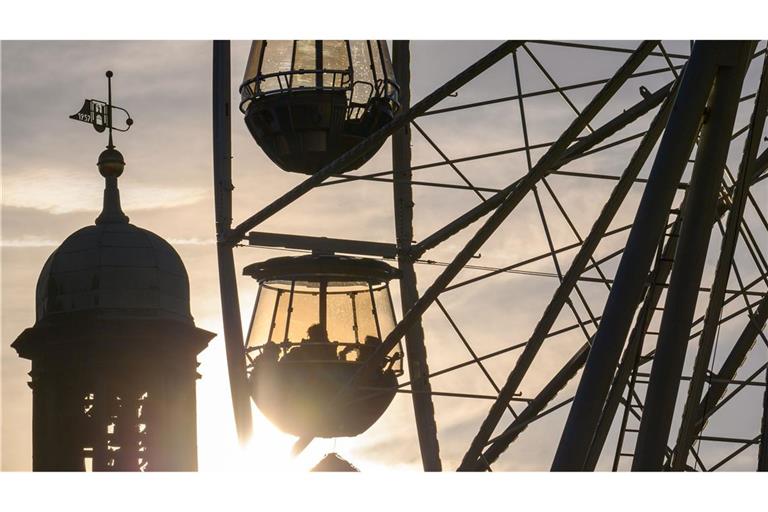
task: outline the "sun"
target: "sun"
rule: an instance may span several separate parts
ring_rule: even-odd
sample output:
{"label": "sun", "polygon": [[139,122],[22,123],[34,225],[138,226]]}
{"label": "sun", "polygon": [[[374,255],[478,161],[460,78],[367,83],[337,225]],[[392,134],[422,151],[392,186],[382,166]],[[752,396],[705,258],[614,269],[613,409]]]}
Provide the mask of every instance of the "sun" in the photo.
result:
{"label": "sun", "polygon": [[303,454],[298,457],[293,457],[290,451],[296,439],[279,431],[260,414],[257,409],[253,408],[253,435],[246,445],[242,446],[235,439],[235,431],[233,422],[225,426],[222,422],[216,425],[216,429],[222,428],[221,431],[212,430],[214,440],[228,439],[226,443],[218,443],[218,448],[213,453],[207,452],[205,458],[200,454],[200,470],[205,471],[209,470],[222,471],[251,472],[305,472],[309,470],[315,461]]}

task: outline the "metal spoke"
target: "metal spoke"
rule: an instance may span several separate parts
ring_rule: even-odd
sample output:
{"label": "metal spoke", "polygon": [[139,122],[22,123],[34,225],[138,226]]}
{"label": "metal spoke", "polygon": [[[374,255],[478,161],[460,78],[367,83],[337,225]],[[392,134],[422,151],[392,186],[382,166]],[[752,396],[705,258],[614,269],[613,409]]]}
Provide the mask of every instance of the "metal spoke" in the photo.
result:
{"label": "metal spoke", "polygon": [[[473,360],[478,366],[488,381],[496,392],[499,393],[500,389],[475,352],[470,345],[461,331],[456,324],[454,320],[443,305],[439,299],[437,299],[436,304],[443,313],[469,353]],[[517,415],[511,405],[508,404],[508,410],[516,419]]]}
{"label": "metal spoke", "polygon": [[732,453],[710,468],[710,471],[715,471],[738,455],[751,446],[760,442],[760,434],[752,440],[746,443]]}
{"label": "metal spoke", "polygon": [[[531,40],[531,43],[556,46],[569,47],[602,51],[624,53],[632,53],[632,49],[611,46],[560,41]],[[669,56],[673,58],[686,60],[691,56],[682,54],[670,54]],[[663,56],[666,54],[662,51],[657,52],[651,52],[648,56]]]}
{"label": "metal spoke", "polygon": [[485,202],[485,198],[471,182],[445,154],[437,145],[415,121],[411,123],[424,138],[443,159],[454,171],[481,200]]}
{"label": "metal spoke", "polygon": [[[610,78],[596,80],[563,86],[559,88],[552,88],[516,95],[503,97],[491,100],[487,100],[431,110],[425,113],[422,117],[473,108],[491,105],[505,102],[514,101],[521,97],[528,98],[546,95],[556,93],[560,91],[567,91],[602,85],[608,82]],[[646,76],[650,76],[667,72],[666,67],[632,74],[629,78],[638,78]],[[676,68],[681,69],[682,65],[676,66]]]}
{"label": "metal spoke", "polygon": [[[529,48],[524,43],[522,47],[551,84],[558,93],[573,111],[578,115],[580,114],[579,109],[575,106],[566,93],[562,90],[554,79]],[[594,132],[594,129],[588,123],[586,126],[590,132]]]}
{"label": "metal spoke", "polygon": [[[533,194],[537,208],[549,249],[558,278],[562,284],[563,276],[550,231],[536,186],[533,186]],[[518,104],[525,146],[529,147],[529,141],[527,125],[525,114],[524,100],[520,97]],[[514,69],[517,91],[518,95],[522,94],[521,80],[517,57],[517,52],[513,52],[512,57],[513,57]],[[574,288],[587,312],[595,327],[597,327],[597,322],[588,304],[577,284]],[[581,324],[582,320],[571,300],[569,298],[566,303],[574,316],[577,322]],[[529,174],[533,167],[531,159],[530,151],[526,150],[526,160]],[[585,328],[582,331],[586,339],[590,340],[590,335]],[[577,238],[579,242],[583,242],[580,236],[576,233]],[[546,178],[542,178],[542,182],[546,185]],[[568,219],[570,225],[575,233],[575,229]],[[567,215],[563,212],[563,214],[567,220]],[[581,111],[576,113],[581,116]],[[551,194],[551,189],[547,188]]]}
{"label": "metal spoke", "polygon": [[[429,378],[433,378],[477,363],[477,361],[484,361],[510,352],[524,347],[528,342],[522,342],[490,353],[482,356],[478,356],[476,360],[474,359],[460,363],[444,369],[434,372],[429,375]],[[584,324],[573,324],[551,332],[547,337],[547,338],[559,336],[559,335],[581,328]],[[408,381],[399,385],[399,387],[404,387],[409,385],[412,383]]]}
{"label": "metal spoke", "polygon": [[[469,156],[412,166],[410,170],[415,171],[495,157],[536,149],[549,148],[554,142],[543,143]],[[580,151],[574,150],[579,148],[578,144],[573,146],[567,162],[571,162],[632,141],[643,137],[647,132],[643,131],[591,149]],[[341,175],[332,175],[338,179],[328,180],[316,186],[320,187],[363,180],[373,181],[392,182],[381,177],[393,175],[393,171],[389,171],[380,171],[362,175],[345,174]],[[573,171],[564,171],[554,170],[549,174],[556,174],[592,177],[600,178],[601,175],[581,173],[571,174]],[[479,191],[499,192],[499,189],[494,189],[477,187]],[[580,141],[597,140],[584,137],[576,140]],[[417,184],[428,185],[433,182],[419,182]],[[609,176],[605,176],[606,179],[619,179]],[[641,183],[648,180],[638,179]],[[466,187],[456,186],[462,188]]]}

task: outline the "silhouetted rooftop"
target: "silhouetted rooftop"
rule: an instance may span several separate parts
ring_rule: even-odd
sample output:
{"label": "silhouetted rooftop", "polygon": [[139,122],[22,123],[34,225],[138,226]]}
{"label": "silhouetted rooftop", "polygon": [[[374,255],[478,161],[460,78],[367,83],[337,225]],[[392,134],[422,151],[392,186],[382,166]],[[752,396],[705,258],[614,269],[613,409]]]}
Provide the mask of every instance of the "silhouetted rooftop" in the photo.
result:
{"label": "silhouetted rooftop", "polygon": [[349,462],[344,459],[336,453],[329,453],[315,466],[311,470],[311,472],[360,472],[357,468]]}
{"label": "silhouetted rooftop", "polygon": [[93,312],[102,317],[117,318],[153,318],[170,319],[192,323],[189,305],[190,298],[188,277],[182,261],[171,245],[154,233],[130,224],[127,216],[122,212],[117,180],[124,166],[123,156],[112,147],[99,156],[99,169],[105,180],[103,208],[94,225],[85,227],[70,235],[48,258],[39,277],[36,292],[36,321],[58,314]]}

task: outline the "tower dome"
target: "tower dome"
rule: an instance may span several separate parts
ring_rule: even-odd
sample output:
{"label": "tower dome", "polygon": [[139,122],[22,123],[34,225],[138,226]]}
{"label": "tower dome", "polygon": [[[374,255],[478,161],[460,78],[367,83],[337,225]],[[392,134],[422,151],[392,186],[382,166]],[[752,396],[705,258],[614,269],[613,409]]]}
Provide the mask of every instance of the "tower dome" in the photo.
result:
{"label": "tower dome", "polygon": [[154,233],[130,224],[129,219],[121,210],[117,178],[121,172],[110,172],[111,161],[118,161],[124,166],[122,155],[115,149],[107,149],[115,154],[105,164],[104,153],[99,159],[99,168],[106,181],[103,210],[93,225],[82,228],[71,235],[51,254],[40,273],[36,290],[36,320],[39,321],[67,314],[81,314],[103,318],[144,318],[167,319],[193,324],[189,306],[190,298],[188,277],[183,262],[171,245]]}
{"label": "tower dome", "polygon": [[39,276],[36,292],[36,319],[40,321],[58,315],[70,313],[91,313],[101,317],[164,318],[192,323],[189,305],[190,298],[188,277],[181,259],[172,246],[156,234],[126,222],[103,223],[85,227],[72,234],[50,255]]}

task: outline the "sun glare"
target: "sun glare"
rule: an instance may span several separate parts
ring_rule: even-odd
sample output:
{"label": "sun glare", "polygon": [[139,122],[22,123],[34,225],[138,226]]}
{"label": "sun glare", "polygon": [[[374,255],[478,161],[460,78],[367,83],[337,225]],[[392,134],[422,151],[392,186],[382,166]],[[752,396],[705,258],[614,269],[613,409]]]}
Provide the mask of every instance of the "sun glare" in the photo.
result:
{"label": "sun glare", "polygon": [[[254,408],[253,413],[253,435],[245,446],[241,446],[236,442],[228,444],[227,448],[218,453],[207,461],[213,469],[219,471],[246,471],[293,472],[309,471],[316,461],[304,454],[294,458],[291,454],[291,450],[296,438],[279,431],[270,423]],[[221,433],[222,436],[233,437],[234,429]]]}
{"label": "sun glare", "polygon": [[256,407],[252,405],[253,435],[245,447],[238,444],[230,400],[230,394],[223,340],[217,337],[199,357],[201,378],[197,383],[198,406],[197,414],[199,470],[204,471],[263,471],[298,472],[310,470],[334,445],[333,441],[319,439],[310,444],[300,456],[292,457],[291,450],[297,438],[280,431],[265,418]]}

